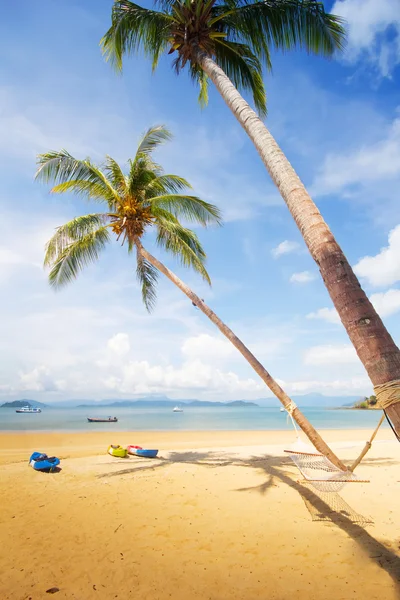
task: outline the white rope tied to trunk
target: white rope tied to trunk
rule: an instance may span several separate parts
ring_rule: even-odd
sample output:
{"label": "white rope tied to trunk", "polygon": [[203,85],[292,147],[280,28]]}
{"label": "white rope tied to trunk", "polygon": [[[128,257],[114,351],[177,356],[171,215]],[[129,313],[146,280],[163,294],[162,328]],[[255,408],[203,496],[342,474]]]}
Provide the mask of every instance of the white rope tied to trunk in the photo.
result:
{"label": "white rope tied to trunk", "polygon": [[294,411],[297,407],[297,406],[293,400],[290,400],[290,404],[287,406],[285,406],[286,409],[291,417]]}
{"label": "white rope tied to trunk", "polygon": [[386,383],[374,386],[374,392],[377,399],[377,402],[381,408],[385,410],[392,405],[400,401],[400,379],[396,379]]}

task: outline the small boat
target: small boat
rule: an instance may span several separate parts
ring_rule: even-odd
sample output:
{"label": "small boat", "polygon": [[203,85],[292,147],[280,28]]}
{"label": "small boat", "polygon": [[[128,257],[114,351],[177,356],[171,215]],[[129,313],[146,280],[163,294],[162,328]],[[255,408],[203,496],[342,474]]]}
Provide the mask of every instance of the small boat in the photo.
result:
{"label": "small boat", "polygon": [[126,449],[119,445],[110,445],[107,450],[108,454],[115,457],[126,458],[127,456],[127,449]]}
{"label": "small boat", "polygon": [[31,456],[29,460],[29,464],[36,470],[41,471],[47,471],[52,472],[60,463],[60,459],[56,457],[48,457],[46,453],[34,452]]}
{"label": "small boat", "polygon": [[88,422],[97,422],[95,423],[102,422],[118,422],[118,418],[116,417],[110,417],[112,416],[105,418],[91,418],[87,417]]}
{"label": "small boat", "polygon": [[286,412],[286,409],[283,407],[281,407],[280,410],[280,412]]}
{"label": "small boat", "polygon": [[40,413],[42,412],[40,408],[33,407],[29,406],[25,406],[20,408],[19,408],[14,412],[19,413]]}
{"label": "small boat", "polygon": [[183,408],[179,407],[180,406],[176,406],[173,408],[173,412],[177,412],[181,413],[183,412]]}
{"label": "small boat", "polygon": [[132,455],[138,456],[146,458],[154,458],[156,457],[158,453],[158,449],[143,449],[142,447],[138,446],[129,445],[127,448],[127,452]]}

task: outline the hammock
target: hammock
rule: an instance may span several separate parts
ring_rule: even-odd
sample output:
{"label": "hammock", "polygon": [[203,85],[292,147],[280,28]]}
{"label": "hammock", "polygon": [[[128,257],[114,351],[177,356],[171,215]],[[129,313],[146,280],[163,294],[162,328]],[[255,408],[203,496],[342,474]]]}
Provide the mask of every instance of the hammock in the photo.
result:
{"label": "hammock", "polygon": [[318,491],[325,492],[338,492],[348,483],[352,482],[365,483],[369,481],[359,479],[356,475],[349,470],[343,471],[339,469],[325,456],[317,452],[314,447],[299,440],[294,444],[290,450],[285,450],[290,456],[302,475],[305,482],[311,483]]}
{"label": "hammock", "polygon": [[344,471],[335,466],[327,457],[320,453],[310,444],[306,444],[300,440],[296,426],[291,414],[287,414],[291,418],[297,437],[297,442],[289,449],[284,451],[288,453],[302,475],[305,483],[311,483],[318,490],[322,492],[338,492],[348,483],[369,483],[369,480],[360,480],[353,472],[370,448],[375,437],[386,415],[383,415],[378,424],[370,439],[366,444],[360,455],[348,469]]}

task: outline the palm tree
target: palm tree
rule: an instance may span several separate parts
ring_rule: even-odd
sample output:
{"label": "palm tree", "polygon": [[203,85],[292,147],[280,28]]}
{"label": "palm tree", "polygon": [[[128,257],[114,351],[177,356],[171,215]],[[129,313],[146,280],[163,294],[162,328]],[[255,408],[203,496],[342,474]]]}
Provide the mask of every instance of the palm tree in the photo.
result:
{"label": "palm tree", "polygon": [[114,237],[131,252],[136,251],[137,276],[141,285],[143,302],[150,312],[156,300],[156,284],[159,271],[173,283],[209,318],[240,352],[273,393],[277,396],[318,450],[325,455],[342,470],[346,468],[282,389],[250,351],[239,339],[195,293],[162,263],[145,249],[142,243],[143,235],[153,227],[157,234],[156,245],[178,257],[184,266],[193,268],[210,284],[210,279],[204,264],[206,256],[196,234],[180,223],[180,218],[205,226],[220,222],[220,212],[216,207],[194,196],[177,193],[191,187],[186,180],[178,176],[164,173],[162,168],[152,159],[152,152],[162,143],[171,138],[169,131],[163,127],[153,127],[146,132],[138,147],[135,157],[128,162],[129,169],[126,175],[117,162],[107,155],[104,166],[97,166],[88,159],[78,160],[64,150],[39,155],[36,179],[57,184],[50,190],[54,193],[74,192],[85,198],[105,205],[105,211],[78,217],[58,228],[46,246],[45,265],[50,267],[49,281],[56,289],[72,281],[85,266],[97,260],[100,253]]}
{"label": "palm tree", "polygon": [[176,55],[173,64],[177,72],[187,66],[191,77],[200,83],[200,103],[206,103],[208,80],[212,81],[227,104],[254,144],[271,177],[288,207],[320,272],[338,314],[374,386],[375,394],[392,421],[396,431],[400,436],[400,352],[362,288],[344,254],[298,176],[264,123],[239,93],[239,89],[250,91],[259,114],[263,116],[266,112],[266,98],[262,78],[262,63],[271,68],[270,47],[285,50],[301,46],[312,52],[329,56],[343,47],[344,31],[340,18],[325,12],[322,2],[314,0],[158,0],[160,11],[146,9],[126,0],[115,0],[112,11],[112,25],[101,41],[104,54],[121,70],[123,55],[143,50],[151,59],[154,70],[163,51]]}

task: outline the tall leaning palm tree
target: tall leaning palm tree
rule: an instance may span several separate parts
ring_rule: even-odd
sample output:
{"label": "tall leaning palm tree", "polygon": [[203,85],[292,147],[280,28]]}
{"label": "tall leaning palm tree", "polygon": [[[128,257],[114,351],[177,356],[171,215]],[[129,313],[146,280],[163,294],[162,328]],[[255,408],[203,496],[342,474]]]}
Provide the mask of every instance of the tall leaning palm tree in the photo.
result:
{"label": "tall leaning palm tree", "polygon": [[36,179],[57,184],[50,190],[54,193],[72,192],[104,205],[104,212],[77,217],[57,229],[47,245],[44,264],[50,268],[49,279],[51,285],[58,288],[72,281],[86,265],[97,260],[100,253],[114,237],[130,252],[136,252],[137,276],[141,285],[143,301],[147,309],[151,310],[156,299],[156,285],[158,272],[162,273],[184,293],[218,328],[240,352],[273,393],[277,396],[318,450],[325,455],[342,470],[346,468],[282,389],[245,345],[239,339],[198,296],[167,267],[146,250],[142,242],[146,232],[153,228],[157,232],[156,244],[180,259],[183,265],[193,268],[210,284],[210,279],[204,264],[206,255],[195,233],[181,224],[180,218],[204,226],[220,222],[220,213],[216,207],[194,196],[178,193],[191,187],[186,180],[178,176],[164,173],[162,169],[152,158],[152,152],[162,143],[171,138],[169,131],[163,127],[153,127],[147,131],[139,145],[135,156],[128,164],[129,168],[126,174],[115,160],[107,156],[103,166],[97,166],[88,159],[79,161],[64,150],[39,155]]}
{"label": "tall leaning palm tree", "polygon": [[262,160],[290,211],[320,272],[338,314],[373,384],[378,399],[392,421],[396,432],[400,436],[400,352],[362,288],[344,254],[298,176],[264,123],[239,93],[240,89],[250,91],[259,114],[266,116],[266,98],[262,78],[262,64],[271,69],[270,48],[285,50],[298,47],[314,53],[330,56],[344,45],[344,30],[340,18],[325,12],[323,3],[315,0],[158,0],[159,11],[146,9],[128,0],[115,0],[112,11],[112,24],[101,42],[105,55],[121,70],[124,55],[142,50],[151,58],[154,70],[163,52],[175,56],[173,64],[177,73],[187,66],[190,76],[200,83],[200,102],[206,103],[208,80],[212,81],[228,106],[253,142]]}

